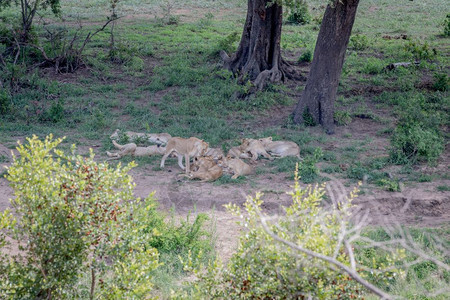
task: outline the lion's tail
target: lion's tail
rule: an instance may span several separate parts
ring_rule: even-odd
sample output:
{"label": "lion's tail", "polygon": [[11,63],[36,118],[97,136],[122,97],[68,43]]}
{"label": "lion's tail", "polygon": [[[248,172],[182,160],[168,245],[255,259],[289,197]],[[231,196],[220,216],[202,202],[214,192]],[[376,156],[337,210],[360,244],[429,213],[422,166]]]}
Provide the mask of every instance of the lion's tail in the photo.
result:
{"label": "lion's tail", "polygon": [[117,148],[117,149],[122,150],[124,146],[117,143],[116,141],[112,140],[113,145]]}

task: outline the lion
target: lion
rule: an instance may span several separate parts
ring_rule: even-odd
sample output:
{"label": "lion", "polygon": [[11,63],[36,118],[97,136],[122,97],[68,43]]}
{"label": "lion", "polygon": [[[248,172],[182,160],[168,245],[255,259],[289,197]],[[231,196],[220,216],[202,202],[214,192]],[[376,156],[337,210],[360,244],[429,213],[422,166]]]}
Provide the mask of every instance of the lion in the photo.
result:
{"label": "lion", "polygon": [[300,151],[299,146],[295,143],[291,141],[272,141],[272,137],[266,137],[268,138],[263,138],[259,139],[265,150],[271,154],[271,155],[279,157],[294,156],[298,157],[300,160]]}
{"label": "lion", "polygon": [[[181,169],[185,170],[186,174],[189,174],[190,168],[190,158],[193,157],[203,156],[206,152],[209,146],[208,143],[204,142],[204,141],[194,137],[191,137],[187,139],[179,137],[173,137],[168,141],[165,152],[162,158],[160,166],[163,169],[165,161],[169,155],[173,152],[175,152],[178,158],[178,164]],[[182,165],[183,155],[185,159],[186,168]]]}
{"label": "lion", "polygon": [[216,161],[221,159],[225,156],[224,155],[223,151],[219,148],[208,148],[204,156],[208,156],[212,157]]}
{"label": "lion", "polygon": [[[123,135],[127,136],[130,141],[136,141],[140,139],[144,140],[148,140],[150,143],[154,143],[158,145],[166,145],[168,141],[168,140],[173,137],[169,134],[167,133],[139,133],[130,131],[126,131]],[[111,140],[118,140],[120,136],[121,133],[120,129],[116,129],[115,131],[110,137]]]}
{"label": "lion", "polygon": [[222,167],[223,168],[228,169],[233,174],[234,174],[231,178],[236,180],[239,176],[248,175],[253,173],[253,168],[240,159],[238,158],[233,158],[230,156],[228,156],[220,160],[218,165]]}
{"label": "lion", "polygon": [[221,167],[216,164],[211,156],[205,157],[198,157],[194,158],[194,165],[193,169],[197,169],[186,176],[192,179],[199,178],[201,182],[210,181],[215,181],[223,175],[223,171]]}
{"label": "lion", "polygon": [[165,147],[159,146],[154,145],[146,147],[139,147],[134,143],[130,143],[123,145],[119,144],[113,140],[112,141],[113,145],[121,151],[116,153],[106,152],[109,157],[112,157],[108,160],[119,159],[123,157],[123,156],[130,155],[138,157],[146,156],[159,155],[163,155],[166,149]]}
{"label": "lion", "polygon": [[241,151],[245,152],[243,153],[249,152],[251,155],[251,160],[256,161],[260,155],[268,159],[272,160],[272,157],[268,154],[264,148],[264,147],[260,141],[255,139],[242,139],[242,143],[240,147]]}
{"label": "lion", "polygon": [[231,157],[232,158],[242,158],[247,159],[251,158],[251,155],[249,153],[242,151],[241,146],[231,147],[227,154],[227,156]]}

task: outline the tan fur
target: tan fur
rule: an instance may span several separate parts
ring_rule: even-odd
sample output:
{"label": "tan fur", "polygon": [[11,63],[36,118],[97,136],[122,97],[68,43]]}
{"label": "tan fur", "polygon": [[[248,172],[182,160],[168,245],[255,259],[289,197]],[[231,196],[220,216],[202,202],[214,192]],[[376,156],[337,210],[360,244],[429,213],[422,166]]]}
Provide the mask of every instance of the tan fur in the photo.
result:
{"label": "tan fur", "polygon": [[251,155],[252,160],[256,161],[260,155],[268,159],[272,159],[270,155],[268,154],[264,148],[264,147],[260,141],[255,139],[243,139],[240,148],[243,152],[249,152]]}
{"label": "tan fur", "polygon": [[[160,167],[164,169],[164,164],[167,157],[173,152],[175,152],[178,158],[178,164],[182,169],[186,171],[186,174],[189,174],[190,168],[190,158],[193,157],[203,156],[208,148],[208,143],[204,142],[204,141],[197,138],[193,137],[187,139],[179,137],[173,137],[168,141],[167,145],[166,150],[161,161]],[[182,165],[183,155],[185,159],[186,168]]]}
{"label": "tan fur", "polygon": [[159,145],[166,145],[168,142],[172,137],[170,134],[166,133],[149,133],[147,135],[149,142],[158,144]]}
{"label": "tan fur", "polygon": [[206,170],[215,166],[216,165],[217,165],[213,158],[210,156],[206,156],[202,157],[195,157],[193,161],[192,171]]}
{"label": "tan fur", "polygon": [[297,156],[300,160],[300,151],[299,146],[295,143],[291,141],[272,141],[272,137],[269,137],[265,138],[259,139],[265,150],[271,154],[272,155],[280,157],[293,156]]}
{"label": "tan fur", "polygon": [[[127,131],[123,133],[131,141],[135,141],[138,139],[145,139],[149,141],[151,143],[155,143],[159,145],[165,145],[172,136],[170,134],[166,133],[140,133],[129,131]],[[120,129],[116,129],[114,133],[110,136],[110,139],[114,140],[118,140],[119,138],[120,133]]]}
{"label": "tan fur", "polygon": [[230,178],[235,179],[239,177],[239,176],[248,175],[253,173],[253,168],[240,159],[238,158],[232,158],[228,155],[227,157],[220,161],[219,162],[219,166],[229,169],[234,175]]}
{"label": "tan fur", "polygon": [[205,181],[215,181],[223,175],[223,169],[215,163],[212,157],[200,157],[194,159],[194,164],[196,168],[196,171],[190,173],[189,176],[190,179],[194,179],[197,178],[204,182]]}
{"label": "tan fur", "polygon": [[251,158],[251,155],[246,152],[244,152],[242,151],[240,146],[235,146],[237,147],[233,147],[228,151],[227,156],[231,157],[232,158]]}
{"label": "tan fur", "polygon": [[215,160],[223,159],[224,155],[223,151],[219,148],[208,148],[205,154],[205,156],[209,156],[213,158]]}
{"label": "tan fur", "polygon": [[118,144],[118,143],[113,140],[112,141],[113,145],[118,149],[120,150],[120,151],[116,153],[106,152],[109,157],[111,157],[111,159],[109,160],[115,159],[119,159],[124,156],[129,155],[140,157],[145,156],[159,155],[163,155],[166,149],[165,147],[156,146],[156,145],[145,147],[139,147],[135,144],[134,143],[130,143],[123,145]]}

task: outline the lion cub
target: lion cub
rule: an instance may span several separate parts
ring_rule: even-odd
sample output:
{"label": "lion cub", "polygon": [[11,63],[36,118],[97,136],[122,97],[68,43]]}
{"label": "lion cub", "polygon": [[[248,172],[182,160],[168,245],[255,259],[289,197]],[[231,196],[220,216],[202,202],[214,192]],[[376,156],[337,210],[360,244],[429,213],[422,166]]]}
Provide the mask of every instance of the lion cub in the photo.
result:
{"label": "lion cub", "polygon": [[145,147],[139,147],[135,144],[134,143],[130,143],[123,145],[118,144],[118,143],[113,140],[112,141],[113,145],[118,149],[120,150],[120,151],[116,153],[106,152],[109,157],[111,157],[112,158],[108,160],[119,159],[122,157],[127,155],[138,156],[138,157],[142,156],[163,155],[165,151],[165,147],[156,146],[156,145]]}
{"label": "lion cub", "polygon": [[259,139],[265,150],[275,156],[282,157],[291,156],[295,156],[299,158],[300,160],[300,151],[299,146],[295,143],[291,141],[272,141],[272,137],[266,137],[268,138],[263,138]]}
{"label": "lion cub", "polygon": [[212,157],[215,161],[222,159],[224,156],[224,155],[223,151],[219,148],[208,148],[204,156],[208,156]]}
{"label": "lion cub", "polygon": [[216,164],[211,156],[206,157],[198,157],[194,158],[194,167],[196,170],[187,175],[191,179],[199,178],[201,182],[210,181],[215,181],[223,175],[223,171],[221,167]]}
{"label": "lion cub", "polygon": [[[165,161],[169,155],[173,152],[175,152],[178,158],[178,164],[180,168],[186,171],[186,174],[189,174],[190,168],[190,158],[193,157],[203,156],[207,150],[209,145],[204,141],[194,137],[191,137],[187,139],[179,137],[173,137],[168,141],[165,152],[162,158],[160,166],[163,169]],[[185,159],[186,168],[182,165],[183,155]]]}
{"label": "lion cub", "polygon": [[230,178],[235,179],[239,177],[239,176],[248,175],[252,173],[253,173],[253,168],[240,159],[238,158],[231,158],[231,156],[228,156],[220,161],[219,162],[219,166],[230,170],[234,175]]}
{"label": "lion cub", "polygon": [[243,139],[240,147],[241,151],[245,152],[249,152],[251,155],[252,160],[256,161],[260,155],[268,159],[272,160],[271,156],[267,153],[262,144],[259,140],[253,139]]}

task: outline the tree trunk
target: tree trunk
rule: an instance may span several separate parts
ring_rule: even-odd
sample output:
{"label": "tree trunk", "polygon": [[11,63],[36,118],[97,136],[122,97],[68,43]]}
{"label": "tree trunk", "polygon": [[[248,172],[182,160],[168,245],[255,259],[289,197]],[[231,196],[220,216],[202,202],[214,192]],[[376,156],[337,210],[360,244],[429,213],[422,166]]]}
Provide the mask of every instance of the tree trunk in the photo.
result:
{"label": "tree trunk", "polygon": [[306,87],[294,111],[294,123],[304,123],[305,114],[309,114],[316,124],[321,124],[326,130],[330,134],[334,133],[334,104],[345,55],[356,14],[359,0],[336,0],[333,5],[328,5],[325,12],[316,44],[310,72],[307,80]]}
{"label": "tree trunk", "polygon": [[221,51],[221,56],[224,62],[224,68],[230,70],[243,82],[250,80],[258,91],[263,89],[268,82],[276,82],[283,81],[287,78],[295,78],[295,73],[289,65],[281,57],[280,48],[282,21],[282,6],[275,3],[271,4],[269,0],[248,0],[247,16],[239,46],[236,52],[230,57],[223,51]]}

